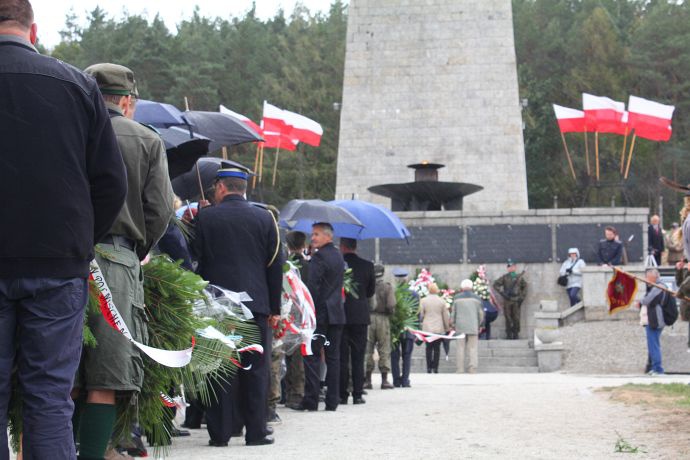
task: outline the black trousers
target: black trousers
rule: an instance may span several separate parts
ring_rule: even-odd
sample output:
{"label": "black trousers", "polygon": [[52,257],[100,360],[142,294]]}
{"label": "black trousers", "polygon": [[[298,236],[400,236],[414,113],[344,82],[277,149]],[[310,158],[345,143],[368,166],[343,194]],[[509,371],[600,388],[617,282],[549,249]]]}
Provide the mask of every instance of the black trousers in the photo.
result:
{"label": "black trousers", "polygon": [[232,433],[238,431],[242,424],[235,419],[241,417],[246,428],[245,441],[253,441],[263,438],[266,434],[267,407],[266,403],[268,394],[271,348],[271,334],[266,315],[255,314],[254,319],[259,328],[261,340],[261,344],[264,348],[264,354],[248,353],[242,356],[242,363],[245,367],[252,365],[251,369],[247,370],[239,369],[233,378],[223,382],[213,382],[213,389],[217,398],[206,410],[207,427],[211,440],[217,442],[228,442]]}
{"label": "black trousers", "polygon": [[343,330],[341,343],[340,364],[340,398],[346,398],[349,396],[348,387],[350,376],[350,368],[352,376],[352,393],[355,398],[361,397],[363,393],[364,375],[364,364],[367,342],[368,325],[365,324],[361,325],[346,325]]}
{"label": "black trousers", "polygon": [[437,340],[433,342],[426,343],[426,361],[428,373],[432,371],[438,372],[440,353],[441,340]]}
{"label": "black trousers", "polygon": [[327,383],[326,407],[331,408],[337,408],[340,397],[339,385],[340,363],[340,345],[343,328],[343,325],[331,325],[324,329],[317,327],[316,334],[320,334],[325,335],[329,343],[328,347],[324,345],[325,338],[321,336],[316,336],[313,341],[312,346],[313,355],[304,357],[304,361],[305,383],[303,405],[309,409],[316,409],[318,406],[320,386],[320,378],[319,367],[321,356],[321,350],[324,349],[327,368],[326,385]]}

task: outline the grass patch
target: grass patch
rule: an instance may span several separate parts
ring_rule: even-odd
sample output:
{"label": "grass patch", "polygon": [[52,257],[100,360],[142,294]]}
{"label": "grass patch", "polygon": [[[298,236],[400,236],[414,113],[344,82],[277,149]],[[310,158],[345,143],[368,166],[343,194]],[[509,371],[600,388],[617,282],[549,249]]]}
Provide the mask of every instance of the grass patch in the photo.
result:
{"label": "grass patch", "polygon": [[672,398],[673,402],[681,406],[690,407],[690,385],[679,383],[655,383],[651,384],[627,384],[617,388],[611,389],[613,391],[630,391],[639,392],[666,398]]}

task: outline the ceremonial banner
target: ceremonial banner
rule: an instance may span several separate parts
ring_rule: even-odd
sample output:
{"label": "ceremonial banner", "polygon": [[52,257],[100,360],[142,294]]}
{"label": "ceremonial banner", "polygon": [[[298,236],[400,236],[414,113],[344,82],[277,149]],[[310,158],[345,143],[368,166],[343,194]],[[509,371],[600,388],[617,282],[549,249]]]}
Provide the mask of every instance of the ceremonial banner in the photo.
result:
{"label": "ceremonial banner", "polygon": [[169,367],[184,367],[191,361],[194,344],[194,337],[192,337],[192,347],[184,350],[175,351],[158,349],[140,343],[134,340],[126,324],[120,314],[112,299],[112,294],[107,284],[98,264],[95,259],[90,262],[90,279],[93,280],[100,293],[99,298],[100,309],[105,319],[111,327],[119,332],[127,339],[149,357],[160,364]]}
{"label": "ceremonial banner", "polygon": [[595,96],[587,93],[583,93],[583,107],[585,115],[586,125],[592,131],[596,131],[602,133],[621,133],[624,129],[623,122],[623,118],[625,110],[625,104],[621,102],[615,101],[607,97]]}
{"label": "ceremonial banner", "polygon": [[637,282],[633,277],[624,272],[620,271],[614,269],[614,275],[608,283],[607,295],[609,306],[609,314],[612,314],[619,310],[629,307],[634,299],[637,292]]}

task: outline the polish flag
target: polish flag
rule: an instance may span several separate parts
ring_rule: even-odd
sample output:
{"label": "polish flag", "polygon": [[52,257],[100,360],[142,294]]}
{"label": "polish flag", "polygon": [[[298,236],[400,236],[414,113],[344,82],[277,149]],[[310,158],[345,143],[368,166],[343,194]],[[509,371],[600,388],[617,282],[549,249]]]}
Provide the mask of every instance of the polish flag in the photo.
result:
{"label": "polish flag", "polygon": [[561,133],[578,132],[585,132],[585,116],[583,111],[582,111],[553,104],[554,110]]}
{"label": "polish flag", "polygon": [[630,133],[631,129],[629,125],[629,111],[624,111],[622,119],[620,124],[618,128],[607,132],[611,133],[626,136]]}
{"label": "polish flag", "polygon": [[285,117],[285,122],[292,127],[292,136],[299,141],[315,147],[319,146],[321,138],[323,134],[323,130],[321,125],[315,121],[307,117],[287,110],[283,110]]}
{"label": "polish flag", "polygon": [[288,133],[290,130],[286,121],[285,111],[275,106],[264,101],[262,124],[263,129],[275,133]]}
{"label": "polish flag", "polygon": [[242,122],[253,130],[258,134],[261,135],[262,131],[260,126],[247,117],[241,114],[235,112],[229,109],[223,105],[220,105],[219,112],[230,116]]}
{"label": "polish flag", "polygon": [[290,151],[295,151],[297,147],[299,141],[291,137],[290,135],[271,131],[264,130],[262,136],[264,139],[263,146],[267,148],[273,148],[285,150]]}
{"label": "polish flag", "polygon": [[587,126],[592,130],[602,133],[619,133],[624,131],[622,121],[625,110],[625,103],[618,102],[606,97],[595,96],[587,93],[583,93],[583,107]]}
{"label": "polish flag", "polygon": [[635,131],[635,136],[655,141],[668,141],[672,133],[672,117],[675,107],[670,105],[665,105],[652,101],[630,95],[628,104],[629,114],[629,123],[630,129]]}

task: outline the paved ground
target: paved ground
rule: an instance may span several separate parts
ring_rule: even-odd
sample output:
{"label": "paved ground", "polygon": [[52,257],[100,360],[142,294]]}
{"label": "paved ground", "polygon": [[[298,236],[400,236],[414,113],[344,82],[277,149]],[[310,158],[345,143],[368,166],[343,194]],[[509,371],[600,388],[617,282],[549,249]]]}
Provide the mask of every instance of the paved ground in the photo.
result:
{"label": "paved ground", "polygon": [[[413,375],[411,389],[375,390],[369,392],[367,404],[362,406],[340,406],[337,412],[298,413],[282,407],[279,411],[284,423],[275,427],[276,445],[247,448],[242,440],[233,439],[228,448],[211,448],[206,445],[208,439],[205,429],[192,431],[191,438],[177,438],[168,459],[274,458],[293,459],[433,458],[462,459],[602,459],[623,457],[676,459],[690,457],[690,429],[684,426],[661,429],[662,424],[650,409],[608,401],[608,394],[595,389],[606,386],[617,386],[627,383],[690,382],[689,376],[671,377],[591,376],[560,374],[487,374],[467,375],[441,374],[433,375]],[[640,447],[647,453],[627,454],[613,453],[619,435],[632,446]]]}

